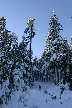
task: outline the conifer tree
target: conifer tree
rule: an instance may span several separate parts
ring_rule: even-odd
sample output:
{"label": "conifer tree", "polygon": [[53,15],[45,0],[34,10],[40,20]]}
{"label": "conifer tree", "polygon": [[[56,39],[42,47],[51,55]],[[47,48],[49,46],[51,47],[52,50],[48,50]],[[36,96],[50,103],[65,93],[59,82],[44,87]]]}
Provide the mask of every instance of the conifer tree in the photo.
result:
{"label": "conifer tree", "polygon": [[34,21],[35,19],[30,18],[30,20],[28,20],[26,29],[25,29],[24,33],[29,35],[26,37],[29,41],[30,43],[29,53],[30,63],[30,70],[29,68],[30,74],[30,75],[29,79],[31,83],[32,71],[32,59],[31,61],[32,57],[32,51],[31,47],[32,39],[33,38],[35,34],[34,29]]}
{"label": "conifer tree", "polygon": [[10,66],[9,79],[9,88],[11,91],[13,87],[14,89],[14,77],[13,72],[16,67],[17,69],[18,57],[18,53],[19,55],[18,50],[18,38],[14,32],[10,34],[11,47],[10,51],[11,49],[10,58],[10,63],[8,63],[12,66]]}
{"label": "conifer tree", "polygon": [[7,30],[5,25],[6,25],[5,19],[6,20],[3,16],[1,19],[0,17],[0,68],[1,66],[0,70],[1,72],[0,73],[1,77],[1,81],[0,82],[5,81],[7,78],[9,74],[9,70],[8,63],[10,58],[9,57],[10,49],[11,45],[10,47],[11,44],[9,34],[10,31]]}
{"label": "conifer tree", "polygon": [[65,85],[66,81],[66,78],[68,66],[69,65],[68,62],[68,50],[69,48],[66,36],[63,40],[63,43],[61,49],[62,54],[63,52],[62,61],[62,67],[61,65],[63,72],[63,82]]}
{"label": "conifer tree", "polygon": [[[11,54],[12,56],[11,49],[11,44],[10,31],[9,32],[6,28],[6,21],[4,20],[7,20],[3,17],[1,18],[0,19],[0,79],[1,89],[3,90],[4,88],[4,94],[1,94],[5,96],[3,97],[1,95],[2,100],[3,99],[4,101],[2,102],[5,103],[3,102],[6,101],[5,102],[7,105],[7,101],[10,97],[10,91],[9,84],[11,77],[10,79],[11,69],[10,64],[12,64],[11,61]],[[4,100],[4,99],[3,98],[5,98],[5,100]],[[12,78],[13,80],[13,77]]]}
{"label": "conifer tree", "polygon": [[58,72],[58,68],[59,68],[61,64],[59,62],[60,60],[58,59],[62,59],[60,57],[61,53],[60,48],[62,44],[62,38],[59,34],[61,29],[62,31],[62,25],[58,22],[58,18],[56,18],[56,16],[54,12],[53,10],[53,13],[52,13],[49,25],[50,25],[50,28],[48,32],[48,40],[50,41],[49,46],[49,50],[51,54],[50,57],[51,55],[50,59],[49,66],[50,64],[49,69],[51,72],[51,81],[53,78],[53,74],[55,74],[55,83],[57,84],[59,81],[59,75],[60,77],[59,73],[61,72]]}

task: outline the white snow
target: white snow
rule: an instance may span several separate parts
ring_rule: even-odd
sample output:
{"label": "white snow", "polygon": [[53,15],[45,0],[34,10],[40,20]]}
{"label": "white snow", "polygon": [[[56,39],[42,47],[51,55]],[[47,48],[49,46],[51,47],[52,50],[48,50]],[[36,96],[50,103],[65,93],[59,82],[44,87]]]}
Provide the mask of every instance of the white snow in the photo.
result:
{"label": "white snow", "polygon": [[29,67],[28,66],[25,62],[25,67]]}
{"label": "white snow", "polygon": [[[64,91],[61,97],[61,100],[60,97],[60,93],[61,89],[60,91],[60,86],[56,86],[52,84],[52,85],[47,83],[37,82],[35,82],[35,86],[31,89],[28,87],[27,86],[27,91],[25,92],[17,91],[13,93],[11,97],[11,102],[10,100],[8,105],[5,105],[1,108],[72,108],[72,90],[71,92],[68,88],[68,84],[65,85],[66,90]],[[52,101],[51,95],[56,96],[57,99],[53,99]],[[41,90],[38,89],[38,86],[41,85]],[[46,90],[47,94],[43,92]],[[21,97],[21,101],[20,99]],[[36,106],[38,107],[35,107]]]}
{"label": "white snow", "polygon": [[38,70],[35,65],[33,68],[33,71],[38,71]]}
{"label": "white snow", "polygon": [[50,60],[51,61],[55,60],[56,58],[56,53],[54,53]]}

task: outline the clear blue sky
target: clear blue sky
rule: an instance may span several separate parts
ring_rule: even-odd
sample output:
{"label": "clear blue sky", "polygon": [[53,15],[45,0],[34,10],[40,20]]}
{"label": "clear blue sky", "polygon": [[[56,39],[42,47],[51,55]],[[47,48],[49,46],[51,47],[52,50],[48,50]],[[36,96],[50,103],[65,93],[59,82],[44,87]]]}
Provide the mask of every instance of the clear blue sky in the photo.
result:
{"label": "clear blue sky", "polygon": [[61,35],[62,37],[66,36],[68,40],[69,44],[70,42],[70,37],[72,34],[72,18],[71,20],[72,12],[72,0],[0,0],[0,17],[4,16],[6,18],[7,26],[6,24],[7,29],[11,31],[16,33],[18,37],[18,41],[21,42],[22,38],[22,36],[24,33],[24,32],[26,25],[28,19],[31,18],[35,18],[36,25],[35,23],[36,34],[32,44],[33,51],[34,57],[35,55],[39,58],[42,54],[44,50],[45,46],[45,37],[47,34],[47,32],[49,28],[48,24],[49,24],[50,17],[52,13],[52,12],[54,9],[56,16],[57,14],[58,20],[63,26],[63,32],[62,30]]}

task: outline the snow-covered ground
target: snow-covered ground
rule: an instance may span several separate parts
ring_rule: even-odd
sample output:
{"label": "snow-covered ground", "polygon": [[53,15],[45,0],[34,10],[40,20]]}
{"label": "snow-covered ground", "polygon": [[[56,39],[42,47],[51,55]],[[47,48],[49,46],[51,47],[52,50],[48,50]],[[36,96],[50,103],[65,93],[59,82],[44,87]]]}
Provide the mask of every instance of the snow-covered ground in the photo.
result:
{"label": "snow-covered ground", "polygon": [[[5,105],[1,108],[72,108],[72,90],[71,92],[68,88],[68,84],[65,85],[66,90],[64,90],[61,96],[61,100],[60,97],[60,93],[61,89],[60,88],[61,84],[60,86],[56,86],[52,84],[52,85],[47,83],[37,82],[35,82],[35,86],[31,89],[28,87],[27,86],[27,91],[25,92],[21,92],[19,91],[17,92],[18,91],[14,92],[14,93],[11,98],[11,100],[10,100],[8,105]],[[39,90],[38,86],[41,85],[41,90]],[[50,98],[52,97],[56,97],[55,96],[57,97],[54,99]]]}

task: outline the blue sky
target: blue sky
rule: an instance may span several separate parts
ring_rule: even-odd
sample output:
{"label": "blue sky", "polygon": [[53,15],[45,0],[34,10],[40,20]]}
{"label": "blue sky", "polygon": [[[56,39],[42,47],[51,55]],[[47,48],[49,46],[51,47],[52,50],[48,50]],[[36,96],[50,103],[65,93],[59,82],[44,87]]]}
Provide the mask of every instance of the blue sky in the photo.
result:
{"label": "blue sky", "polygon": [[7,29],[13,32],[15,32],[18,37],[18,41],[21,42],[22,38],[23,33],[24,35],[24,29],[25,31],[26,24],[29,18],[35,18],[35,21],[36,25],[35,23],[36,34],[32,41],[33,54],[39,58],[42,54],[44,50],[45,46],[45,37],[47,34],[49,27],[49,23],[50,17],[52,13],[53,9],[54,10],[56,15],[57,15],[58,20],[63,26],[63,32],[62,30],[60,34],[62,37],[66,36],[68,40],[69,44],[71,39],[72,38],[70,38],[72,34],[72,18],[71,20],[72,12],[72,0],[0,0],[0,17],[4,16],[6,19],[6,23],[7,23],[6,25]]}

